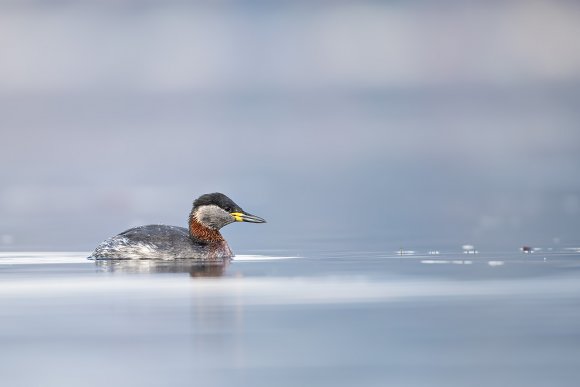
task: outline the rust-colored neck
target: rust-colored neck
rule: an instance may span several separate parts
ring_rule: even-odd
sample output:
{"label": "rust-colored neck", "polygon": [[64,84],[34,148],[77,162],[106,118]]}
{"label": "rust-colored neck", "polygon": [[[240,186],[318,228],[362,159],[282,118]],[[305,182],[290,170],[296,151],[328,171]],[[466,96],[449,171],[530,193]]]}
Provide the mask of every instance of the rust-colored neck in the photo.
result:
{"label": "rust-colored neck", "polygon": [[202,241],[211,242],[218,242],[225,241],[221,234],[218,230],[211,229],[201,224],[192,214],[189,218],[189,230],[190,236],[194,238]]}

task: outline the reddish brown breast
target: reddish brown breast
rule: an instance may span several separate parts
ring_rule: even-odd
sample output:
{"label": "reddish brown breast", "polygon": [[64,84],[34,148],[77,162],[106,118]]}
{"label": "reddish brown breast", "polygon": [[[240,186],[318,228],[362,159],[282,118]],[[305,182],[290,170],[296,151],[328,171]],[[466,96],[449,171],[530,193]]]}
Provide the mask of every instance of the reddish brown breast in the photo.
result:
{"label": "reddish brown breast", "polygon": [[189,232],[192,237],[203,241],[210,242],[217,242],[224,241],[224,239],[219,231],[204,226],[200,223],[192,216],[189,219]]}

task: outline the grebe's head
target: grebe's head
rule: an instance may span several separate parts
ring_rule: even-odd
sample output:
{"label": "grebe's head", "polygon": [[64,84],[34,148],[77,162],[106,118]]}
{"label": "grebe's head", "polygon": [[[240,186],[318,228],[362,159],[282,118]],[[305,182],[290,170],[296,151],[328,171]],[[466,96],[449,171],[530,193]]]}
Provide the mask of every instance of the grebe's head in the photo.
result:
{"label": "grebe's head", "polygon": [[218,230],[226,225],[235,222],[265,223],[265,220],[257,216],[252,215],[246,212],[228,197],[221,193],[212,193],[208,194],[204,194],[194,201],[193,208],[191,212],[190,219],[194,219],[201,224],[206,227],[214,230]]}

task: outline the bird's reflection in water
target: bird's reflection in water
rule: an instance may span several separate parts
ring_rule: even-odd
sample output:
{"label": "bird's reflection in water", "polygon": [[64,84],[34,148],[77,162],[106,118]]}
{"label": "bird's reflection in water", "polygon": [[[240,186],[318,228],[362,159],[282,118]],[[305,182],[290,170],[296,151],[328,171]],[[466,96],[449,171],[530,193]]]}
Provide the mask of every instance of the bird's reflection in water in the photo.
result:
{"label": "bird's reflection in water", "polygon": [[97,268],[102,271],[109,272],[139,274],[166,273],[187,273],[192,277],[196,278],[201,277],[219,277],[223,276],[231,259],[222,259],[209,261],[181,260],[168,261],[154,260],[99,260],[95,261]]}
{"label": "bird's reflection in water", "polygon": [[[171,297],[163,300],[183,300],[183,296],[188,297],[187,308],[179,307],[179,313],[188,313],[178,315],[190,318],[181,318],[174,324],[185,332],[185,336],[190,342],[186,344],[196,353],[203,354],[203,358],[216,363],[222,361],[222,357],[226,356],[230,362],[238,367],[244,366],[246,360],[244,343],[241,339],[244,331],[244,305],[238,294],[233,294],[233,300],[230,296],[220,297],[208,297],[203,286],[192,291],[188,288],[180,288],[179,296],[171,293]],[[218,260],[207,261],[191,260],[175,260],[169,261],[137,259],[133,260],[96,260],[95,264],[99,272],[126,275],[162,275],[166,273],[181,273],[195,279],[197,284],[203,283],[198,279],[223,277],[231,258]],[[143,301],[147,310],[159,308],[159,299],[152,297]],[[220,354],[218,359],[214,354]],[[164,306],[163,312],[167,311]]]}

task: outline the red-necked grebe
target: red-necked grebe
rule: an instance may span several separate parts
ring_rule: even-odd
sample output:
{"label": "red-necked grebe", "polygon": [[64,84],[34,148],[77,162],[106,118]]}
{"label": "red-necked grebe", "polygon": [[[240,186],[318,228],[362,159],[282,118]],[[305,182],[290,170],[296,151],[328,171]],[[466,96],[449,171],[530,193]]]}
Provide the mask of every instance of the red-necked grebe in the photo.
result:
{"label": "red-necked grebe", "polygon": [[208,260],[233,257],[233,253],[219,231],[223,227],[234,222],[265,223],[264,219],[247,213],[223,193],[204,194],[194,201],[189,217],[189,228],[163,225],[149,225],[132,228],[110,238],[100,243],[89,258],[94,259],[196,259],[203,259]]}

